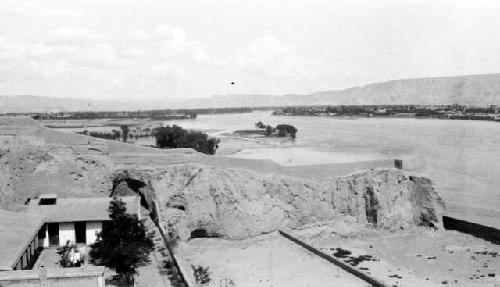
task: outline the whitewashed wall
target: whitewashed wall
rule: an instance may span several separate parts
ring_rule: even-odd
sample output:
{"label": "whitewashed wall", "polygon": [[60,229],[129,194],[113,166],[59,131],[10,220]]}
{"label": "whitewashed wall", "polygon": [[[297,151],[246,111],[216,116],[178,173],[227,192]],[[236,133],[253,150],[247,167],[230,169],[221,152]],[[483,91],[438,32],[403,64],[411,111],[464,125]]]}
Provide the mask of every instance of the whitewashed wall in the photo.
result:
{"label": "whitewashed wall", "polygon": [[45,231],[44,230],[45,234],[45,238],[43,240],[43,244],[41,245],[45,248],[49,247],[49,237],[47,224],[44,225]]}
{"label": "whitewashed wall", "polygon": [[86,244],[89,245],[95,243],[97,237],[97,233],[101,231],[102,229],[102,222],[87,222],[86,225]]}
{"label": "whitewashed wall", "polygon": [[65,245],[67,241],[74,243],[76,242],[75,236],[75,232],[74,223],[59,223],[59,245],[61,246]]}

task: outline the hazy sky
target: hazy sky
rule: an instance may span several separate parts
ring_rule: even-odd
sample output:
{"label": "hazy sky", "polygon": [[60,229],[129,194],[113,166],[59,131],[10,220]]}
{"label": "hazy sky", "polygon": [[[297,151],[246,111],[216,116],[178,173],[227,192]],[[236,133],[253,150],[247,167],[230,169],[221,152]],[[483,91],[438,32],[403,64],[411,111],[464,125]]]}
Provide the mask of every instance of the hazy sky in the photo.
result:
{"label": "hazy sky", "polygon": [[270,94],[302,93],[342,88],[374,82],[402,78],[500,72],[500,1],[457,0],[395,1],[271,0],[82,0],[0,0],[0,94],[30,94],[63,97],[82,97],[107,100],[170,100],[209,96],[215,94],[257,93]]}

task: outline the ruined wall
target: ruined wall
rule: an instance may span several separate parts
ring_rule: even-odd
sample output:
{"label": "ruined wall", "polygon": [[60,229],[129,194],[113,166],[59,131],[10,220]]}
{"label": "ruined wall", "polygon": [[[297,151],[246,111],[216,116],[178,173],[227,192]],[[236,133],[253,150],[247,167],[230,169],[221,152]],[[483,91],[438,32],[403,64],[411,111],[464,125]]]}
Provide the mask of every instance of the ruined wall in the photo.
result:
{"label": "ruined wall", "polygon": [[131,170],[121,171],[116,174],[117,181],[115,191],[122,193],[138,191],[145,197],[153,197],[158,198],[160,218],[166,229],[169,224],[175,226],[181,239],[186,240],[193,236],[225,237],[235,239],[244,238],[275,231],[282,227],[294,228],[310,223],[330,220],[340,215],[349,215],[355,217],[358,221],[377,228],[390,229],[403,229],[415,226],[429,226],[438,228],[442,226],[441,218],[444,207],[437,190],[430,180],[418,177],[407,176],[399,169],[369,170],[336,179],[328,178],[314,182],[278,176],[267,176],[244,170],[228,169],[188,164],[182,164],[154,170],[143,171]]}
{"label": "ruined wall", "polygon": [[[0,118],[0,208],[16,209],[29,198],[44,193],[56,193],[60,197],[77,197],[140,194],[143,206],[149,208],[154,218],[158,218],[164,227],[175,228],[181,239],[188,240],[194,231],[194,236],[218,236],[237,239],[275,231],[282,227],[294,228],[310,223],[329,220],[337,216],[352,215],[358,222],[378,228],[391,229],[408,228],[414,226],[442,226],[441,219],[444,206],[433,183],[429,179],[405,175],[400,169],[368,170],[335,179],[336,172],[328,176],[329,169],[323,169],[321,179],[312,180],[278,176],[274,172],[233,168],[226,166],[249,166],[245,160],[195,154],[188,160],[204,163],[186,163],[186,157],[176,156],[175,151],[167,152],[114,142],[96,141],[82,135],[68,134],[46,129],[30,119]],[[98,143],[107,147],[88,153]],[[153,202],[159,202],[157,209],[152,210]],[[252,160],[252,166],[262,162]]]}

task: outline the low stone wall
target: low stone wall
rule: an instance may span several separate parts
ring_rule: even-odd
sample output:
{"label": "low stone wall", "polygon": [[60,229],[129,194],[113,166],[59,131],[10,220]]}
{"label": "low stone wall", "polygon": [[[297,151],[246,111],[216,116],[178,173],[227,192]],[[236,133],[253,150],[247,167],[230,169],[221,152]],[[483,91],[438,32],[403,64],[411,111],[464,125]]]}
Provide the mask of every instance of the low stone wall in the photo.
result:
{"label": "low stone wall", "polygon": [[191,280],[186,280],[186,275],[188,275],[189,271],[182,267],[180,266],[183,264],[179,264],[174,254],[174,252],[167,243],[168,241],[166,236],[166,232],[161,225],[160,222],[162,222],[160,219],[161,214],[158,209],[159,205],[158,199],[153,201],[152,211],[151,211],[156,217],[154,221],[158,228],[164,241],[166,249],[168,250],[170,258],[172,259],[172,263],[173,263],[186,287],[193,286],[195,286],[192,282]]}
{"label": "low stone wall", "polygon": [[85,266],[87,267],[71,268],[43,269],[37,270],[30,270],[8,271],[0,272],[0,286],[25,287],[38,287],[42,286],[59,287],[71,286],[74,287],[105,287],[104,274],[104,267],[98,266]]}
{"label": "low stone wall", "polygon": [[304,242],[293,236],[288,232],[279,229],[279,233],[284,237],[295,243],[316,255],[317,255],[335,265],[355,276],[365,281],[375,287],[388,287],[387,285],[381,282],[374,278],[369,276],[342,262],[331,256],[326,254],[319,250]]}
{"label": "low stone wall", "polygon": [[443,224],[445,229],[450,230],[454,230],[474,236],[491,242],[495,244],[500,244],[500,230],[492,227],[486,226],[480,224],[458,219],[451,217],[447,216],[443,216]]}

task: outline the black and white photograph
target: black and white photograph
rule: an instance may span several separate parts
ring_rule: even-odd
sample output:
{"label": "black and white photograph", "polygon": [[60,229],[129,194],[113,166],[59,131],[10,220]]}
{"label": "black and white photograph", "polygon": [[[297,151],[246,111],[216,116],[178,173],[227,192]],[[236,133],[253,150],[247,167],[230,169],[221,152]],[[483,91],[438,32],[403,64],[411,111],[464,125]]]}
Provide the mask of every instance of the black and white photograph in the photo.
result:
{"label": "black and white photograph", "polygon": [[500,2],[496,0],[0,0],[0,287],[438,287],[500,287]]}

